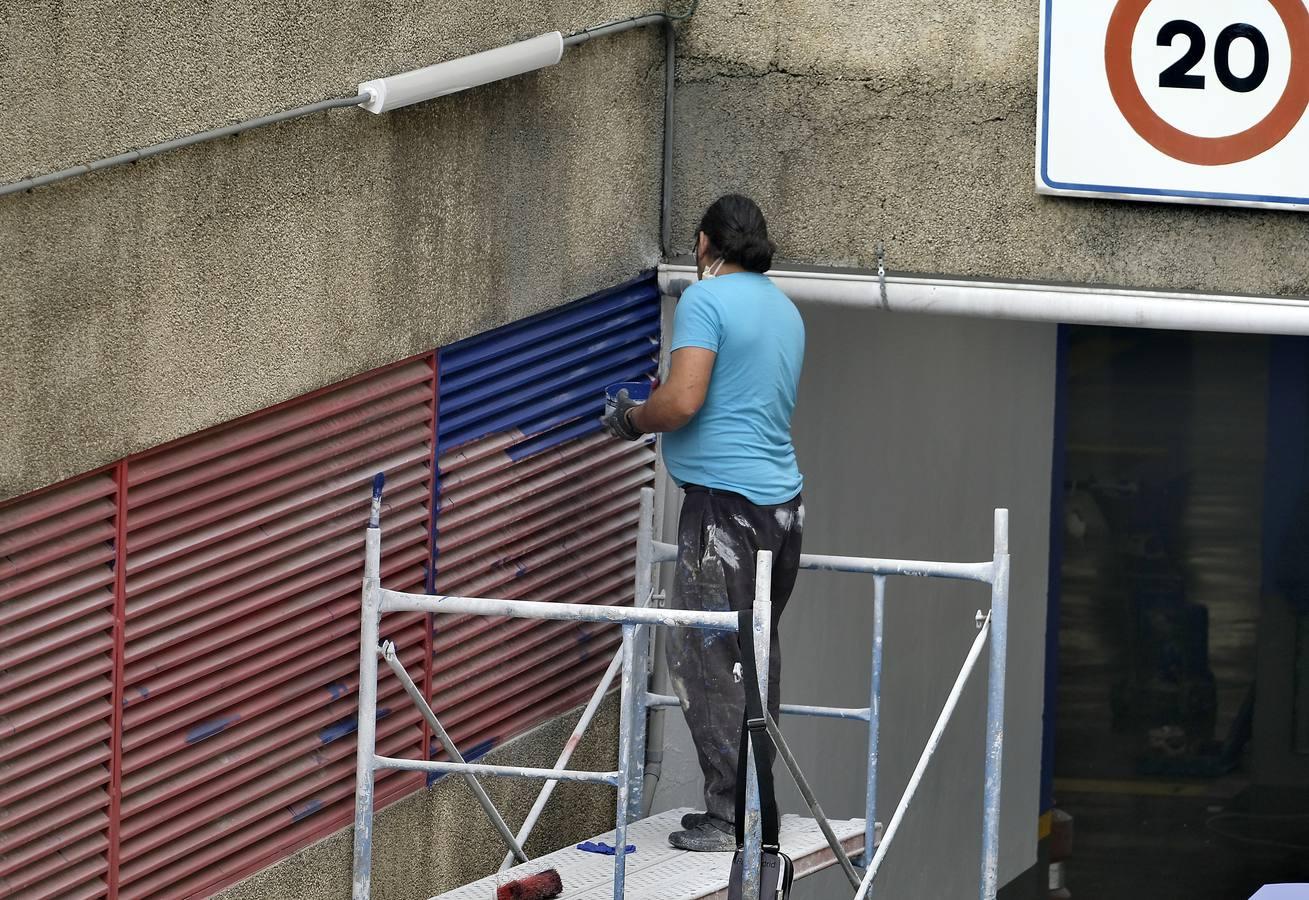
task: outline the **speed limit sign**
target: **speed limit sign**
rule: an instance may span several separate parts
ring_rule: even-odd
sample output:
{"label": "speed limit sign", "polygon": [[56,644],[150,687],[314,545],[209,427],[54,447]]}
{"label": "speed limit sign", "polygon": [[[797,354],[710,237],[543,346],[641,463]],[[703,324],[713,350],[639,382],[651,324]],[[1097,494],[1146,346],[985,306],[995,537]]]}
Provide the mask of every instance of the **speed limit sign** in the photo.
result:
{"label": "speed limit sign", "polygon": [[1036,188],[1043,193],[1163,201],[1309,209],[1309,0],[1228,0],[1200,3],[1189,0],[1043,0]]}

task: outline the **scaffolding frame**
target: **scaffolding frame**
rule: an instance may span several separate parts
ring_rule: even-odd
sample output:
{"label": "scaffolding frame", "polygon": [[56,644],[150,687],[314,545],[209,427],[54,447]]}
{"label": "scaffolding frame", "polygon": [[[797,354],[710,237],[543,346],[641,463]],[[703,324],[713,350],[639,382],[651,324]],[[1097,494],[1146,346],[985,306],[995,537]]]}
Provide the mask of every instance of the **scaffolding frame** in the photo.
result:
{"label": "scaffolding frame", "polygon": [[[372,511],[366,532],[362,606],[352,900],[370,900],[374,779],[380,768],[462,775],[509,850],[501,869],[528,860],[523,848],[558,781],[608,784],[617,791],[613,897],[623,900],[626,868],[626,829],[643,807],[645,748],[649,710],[681,705],[677,698],[649,691],[651,639],[656,626],[738,632],[737,613],[666,609],[654,605],[654,567],[677,558],[677,546],[653,540],[654,491],[641,489],[633,608],[405,593],[384,589],[380,583],[382,475],[375,479]],[[781,714],[864,722],[868,737],[864,848],[856,857],[847,857],[771,715],[766,726],[859,899],[870,898],[874,881],[985,645],[989,651],[980,900],[995,900],[997,885],[1009,575],[1008,510],[996,509],[992,560],[978,563],[933,562],[804,554],[801,569],[859,574],[873,577],[874,623],[869,707],[851,708],[782,704]],[[463,758],[389,642],[379,645],[381,615],[402,610],[619,624],[623,642],[592,695],[555,765],[550,769],[469,763]],[[886,583],[891,576],[939,578],[987,583],[991,589],[991,611],[977,610],[973,619],[978,632],[881,841],[877,841],[876,798]],[[378,660],[387,662],[449,756],[447,761],[379,757],[375,744]],[[608,691],[621,672],[618,768],[608,773],[568,769],[567,764]],[[518,833],[512,832],[478,781],[478,776],[542,779],[545,783]],[[771,629],[771,552],[758,552],[752,636],[761,696],[766,696]],[[758,897],[762,841],[757,776],[752,753],[747,756],[746,840],[742,897]],[[866,870],[860,880],[853,866]]]}

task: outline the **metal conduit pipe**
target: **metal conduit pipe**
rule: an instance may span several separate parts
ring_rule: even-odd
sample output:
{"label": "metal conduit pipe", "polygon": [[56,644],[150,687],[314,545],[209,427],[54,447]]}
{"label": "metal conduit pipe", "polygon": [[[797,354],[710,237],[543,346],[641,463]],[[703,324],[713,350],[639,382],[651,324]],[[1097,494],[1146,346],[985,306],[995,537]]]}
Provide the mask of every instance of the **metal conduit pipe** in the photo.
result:
{"label": "metal conduit pipe", "polygon": [[[1219,332],[1298,335],[1309,334],[1309,302],[1301,299],[1138,290],[1116,287],[1048,285],[1035,283],[974,281],[955,278],[867,274],[837,271],[806,271],[778,269],[767,274],[792,300],[905,312],[1057,323]],[[682,264],[664,264],[659,269],[660,288],[666,294],[677,297],[694,279],[695,268]]]}
{"label": "metal conduit pipe", "polygon": [[0,196],[33,189],[106,168],[139,161],[165,152],[224,137],[234,136],[251,129],[299,118],[332,109],[358,105],[368,99],[364,93],[353,96],[329,99],[171,140],[126,152],[112,157],[0,186]]}
{"label": "metal conduit pipe", "polygon": [[[252,129],[300,118],[331,109],[366,105],[377,102],[374,92],[362,90],[355,95],[328,99],[128,151],[114,156],[21,180],[0,186],[0,197],[49,185],[92,172],[142,160],[169,151],[224,137],[233,136]],[[565,37],[562,43],[565,48],[577,46],[594,38],[612,35],[636,28],[656,24],[666,24],[666,56],[670,73],[668,77],[665,116],[666,131],[664,149],[664,208],[662,212],[663,238],[667,245],[668,195],[670,183],[671,139],[667,130],[671,128],[672,108],[672,61],[675,54],[675,38],[671,25],[693,15],[700,0],[694,0],[686,12],[679,14],[653,13],[588,28]]]}

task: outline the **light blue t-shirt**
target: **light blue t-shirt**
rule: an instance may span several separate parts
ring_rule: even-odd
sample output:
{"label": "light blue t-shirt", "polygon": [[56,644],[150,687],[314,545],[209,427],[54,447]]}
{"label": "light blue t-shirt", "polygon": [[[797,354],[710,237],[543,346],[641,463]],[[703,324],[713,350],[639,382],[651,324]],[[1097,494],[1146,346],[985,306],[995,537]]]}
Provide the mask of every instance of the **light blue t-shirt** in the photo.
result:
{"label": "light blue t-shirt", "polygon": [[679,484],[689,483],[740,493],[759,506],[785,503],[800,493],[803,483],[791,439],[790,427],[803,360],[805,335],[803,321],[794,304],[764,275],[744,272],[725,275],[694,283],[684,292],[676,307],[671,350],[697,346],[717,353],[704,405],[685,427],[662,436],[662,452],[669,472]]}

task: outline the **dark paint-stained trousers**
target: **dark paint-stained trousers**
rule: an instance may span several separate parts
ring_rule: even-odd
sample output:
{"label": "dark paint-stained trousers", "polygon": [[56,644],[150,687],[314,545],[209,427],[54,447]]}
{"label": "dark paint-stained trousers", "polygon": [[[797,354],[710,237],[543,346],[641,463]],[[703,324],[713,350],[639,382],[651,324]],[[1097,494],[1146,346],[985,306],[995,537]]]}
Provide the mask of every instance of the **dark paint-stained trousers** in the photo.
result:
{"label": "dark paint-stained trousers", "polygon": [[[804,512],[802,497],[774,506],[757,506],[739,494],[687,486],[679,520],[677,566],[670,603],[673,608],[707,611],[745,610],[753,606],[757,551],[768,550],[773,553],[771,593],[772,609],[768,707],[775,719],[779,716],[781,660],[778,624],[796,581],[801,548]],[[705,782],[706,811],[720,826],[730,829],[735,819],[735,786],[744,703],[743,686],[733,679],[733,668],[741,658],[736,633],[674,627],[667,632],[666,653],[673,688],[681,703],[696,749]]]}

